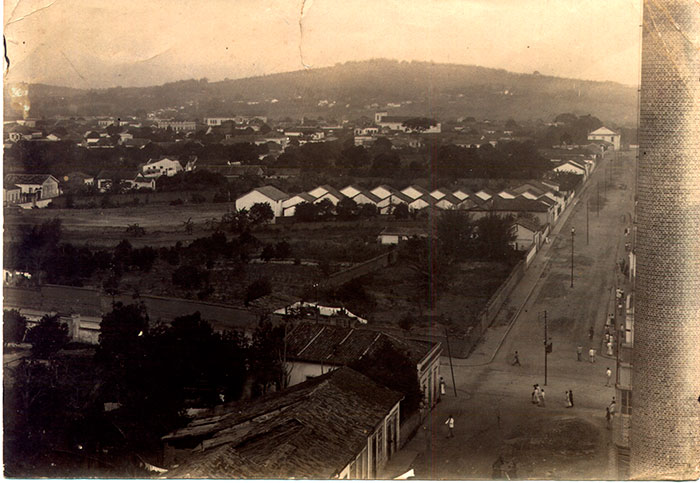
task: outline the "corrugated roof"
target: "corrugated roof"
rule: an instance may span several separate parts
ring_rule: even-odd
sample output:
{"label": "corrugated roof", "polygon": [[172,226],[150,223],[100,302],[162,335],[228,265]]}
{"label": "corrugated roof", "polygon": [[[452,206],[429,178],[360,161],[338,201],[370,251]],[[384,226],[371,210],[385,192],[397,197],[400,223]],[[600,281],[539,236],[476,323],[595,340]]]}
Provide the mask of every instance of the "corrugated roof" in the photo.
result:
{"label": "corrugated roof", "polygon": [[349,368],[341,368],[257,400],[219,406],[196,417],[187,426],[164,437],[166,443],[187,439],[195,441],[196,447],[189,458],[163,476],[171,478],[215,478],[219,477],[328,479],[334,477],[363,450],[370,435],[403,396],[399,393],[377,384],[365,376]]}

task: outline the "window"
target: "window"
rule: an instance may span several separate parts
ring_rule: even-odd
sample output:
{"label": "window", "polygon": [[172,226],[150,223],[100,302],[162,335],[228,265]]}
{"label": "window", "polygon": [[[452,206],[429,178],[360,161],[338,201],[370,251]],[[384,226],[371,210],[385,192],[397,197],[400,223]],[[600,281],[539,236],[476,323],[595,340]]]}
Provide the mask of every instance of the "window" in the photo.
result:
{"label": "window", "polygon": [[631,415],[632,407],[631,403],[632,397],[632,391],[623,389],[621,392],[621,414]]}

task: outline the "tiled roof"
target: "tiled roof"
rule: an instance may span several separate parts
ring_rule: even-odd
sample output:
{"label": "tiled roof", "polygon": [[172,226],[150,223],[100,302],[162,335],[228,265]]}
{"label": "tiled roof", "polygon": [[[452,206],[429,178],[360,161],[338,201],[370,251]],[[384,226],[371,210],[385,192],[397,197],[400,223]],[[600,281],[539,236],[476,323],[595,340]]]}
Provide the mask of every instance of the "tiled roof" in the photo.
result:
{"label": "tiled roof", "polygon": [[384,343],[388,342],[407,353],[413,362],[418,363],[431,349],[431,343],[404,340],[376,330],[352,328],[333,325],[303,322],[296,325],[287,338],[287,355],[289,359],[308,362],[315,362],[336,365],[346,365],[363,357],[367,357],[381,348]]}
{"label": "tiled roof", "polygon": [[280,190],[273,186],[269,185],[261,187],[254,189],[263,194],[269,198],[275,201],[280,201],[285,199],[289,197],[289,195]]}
{"label": "tiled roof", "polygon": [[4,181],[5,184],[34,184],[41,185],[52,175],[48,174],[31,174],[15,173],[5,174]]}
{"label": "tiled roof", "polygon": [[184,428],[163,437],[165,443],[188,439],[196,444],[190,458],[163,476],[172,478],[236,477],[259,478],[297,478],[328,479],[334,477],[363,450],[371,433],[401,399],[402,395],[376,383],[365,376],[349,368],[340,368],[329,373],[253,401],[219,406],[199,415]]}
{"label": "tiled roof", "polygon": [[536,232],[539,230],[539,225],[536,220],[534,220],[526,218],[519,218],[515,220],[514,224],[518,224],[531,231]]}

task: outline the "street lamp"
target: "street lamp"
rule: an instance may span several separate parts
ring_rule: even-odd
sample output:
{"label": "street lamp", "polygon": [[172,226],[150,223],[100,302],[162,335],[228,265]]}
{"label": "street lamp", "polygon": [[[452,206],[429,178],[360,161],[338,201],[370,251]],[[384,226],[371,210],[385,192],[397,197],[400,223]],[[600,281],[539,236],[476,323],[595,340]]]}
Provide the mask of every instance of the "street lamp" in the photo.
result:
{"label": "street lamp", "polygon": [[575,229],[576,228],[572,227],[571,232],[571,282],[570,287],[573,288],[574,286],[574,243]]}

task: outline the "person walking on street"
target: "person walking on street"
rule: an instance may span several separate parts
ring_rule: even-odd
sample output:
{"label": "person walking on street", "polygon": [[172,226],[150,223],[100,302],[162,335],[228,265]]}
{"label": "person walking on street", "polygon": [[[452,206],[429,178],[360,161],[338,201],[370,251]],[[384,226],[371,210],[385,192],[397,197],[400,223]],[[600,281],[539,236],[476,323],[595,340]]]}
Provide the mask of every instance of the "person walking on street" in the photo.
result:
{"label": "person walking on street", "polygon": [[613,344],[612,339],[608,341],[606,345],[607,347],[607,355],[609,356],[613,356]]}
{"label": "person walking on street", "polygon": [[613,417],[615,417],[614,416],[616,412],[616,401],[614,396],[609,406],[610,411]]}
{"label": "person walking on street", "polygon": [[595,354],[596,350],[591,347],[589,350],[589,361],[590,363],[594,363],[595,361]]}
{"label": "person walking on street", "polygon": [[612,372],[610,368],[608,367],[606,370],[606,376],[607,380],[605,385],[607,386],[605,387],[609,387],[610,385],[612,374]]}
{"label": "person walking on street", "polygon": [[454,427],[454,419],[452,415],[450,414],[444,424],[448,426],[448,433],[447,438],[451,438],[454,437],[453,431]]}
{"label": "person walking on street", "polygon": [[521,366],[521,363],[520,363],[518,351],[516,350],[514,354],[513,360],[511,364],[511,365],[516,366],[514,365]]}
{"label": "person walking on street", "polygon": [[591,340],[592,342],[594,335],[594,329],[592,325],[591,325],[589,329],[589,340]]}
{"label": "person walking on street", "polygon": [[568,395],[569,407],[573,407],[574,406],[573,391],[570,389],[569,388]]}
{"label": "person walking on street", "polygon": [[446,394],[446,385],[443,377],[441,375],[439,382],[440,394],[441,396]]}
{"label": "person walking on street", "polygon": [[533,386],[532,398],[531,401],[534,404],[538,404],[539,402],[540,391],[538,383]]}
{"label": "person walking on street", "polygon": [[577,346],[577,361],[581,361],[582,359],[582,350],[583,350],[581,345]]}
{"label": "person walking on street", "polygon": [[606,409],[606,425],[607,429],[611,429],[612,427],[612,415],[608,406]]}
{"label": "person walking on street", "polygon": [[541,406],[544,407],[545,407],[545,392],[543,388],[540,388],[539,395],[539,401]]}
{"label": "person walking on street", "polygon": [[565,391],[565,407],[570,407],[569,398],[569,390]]}

